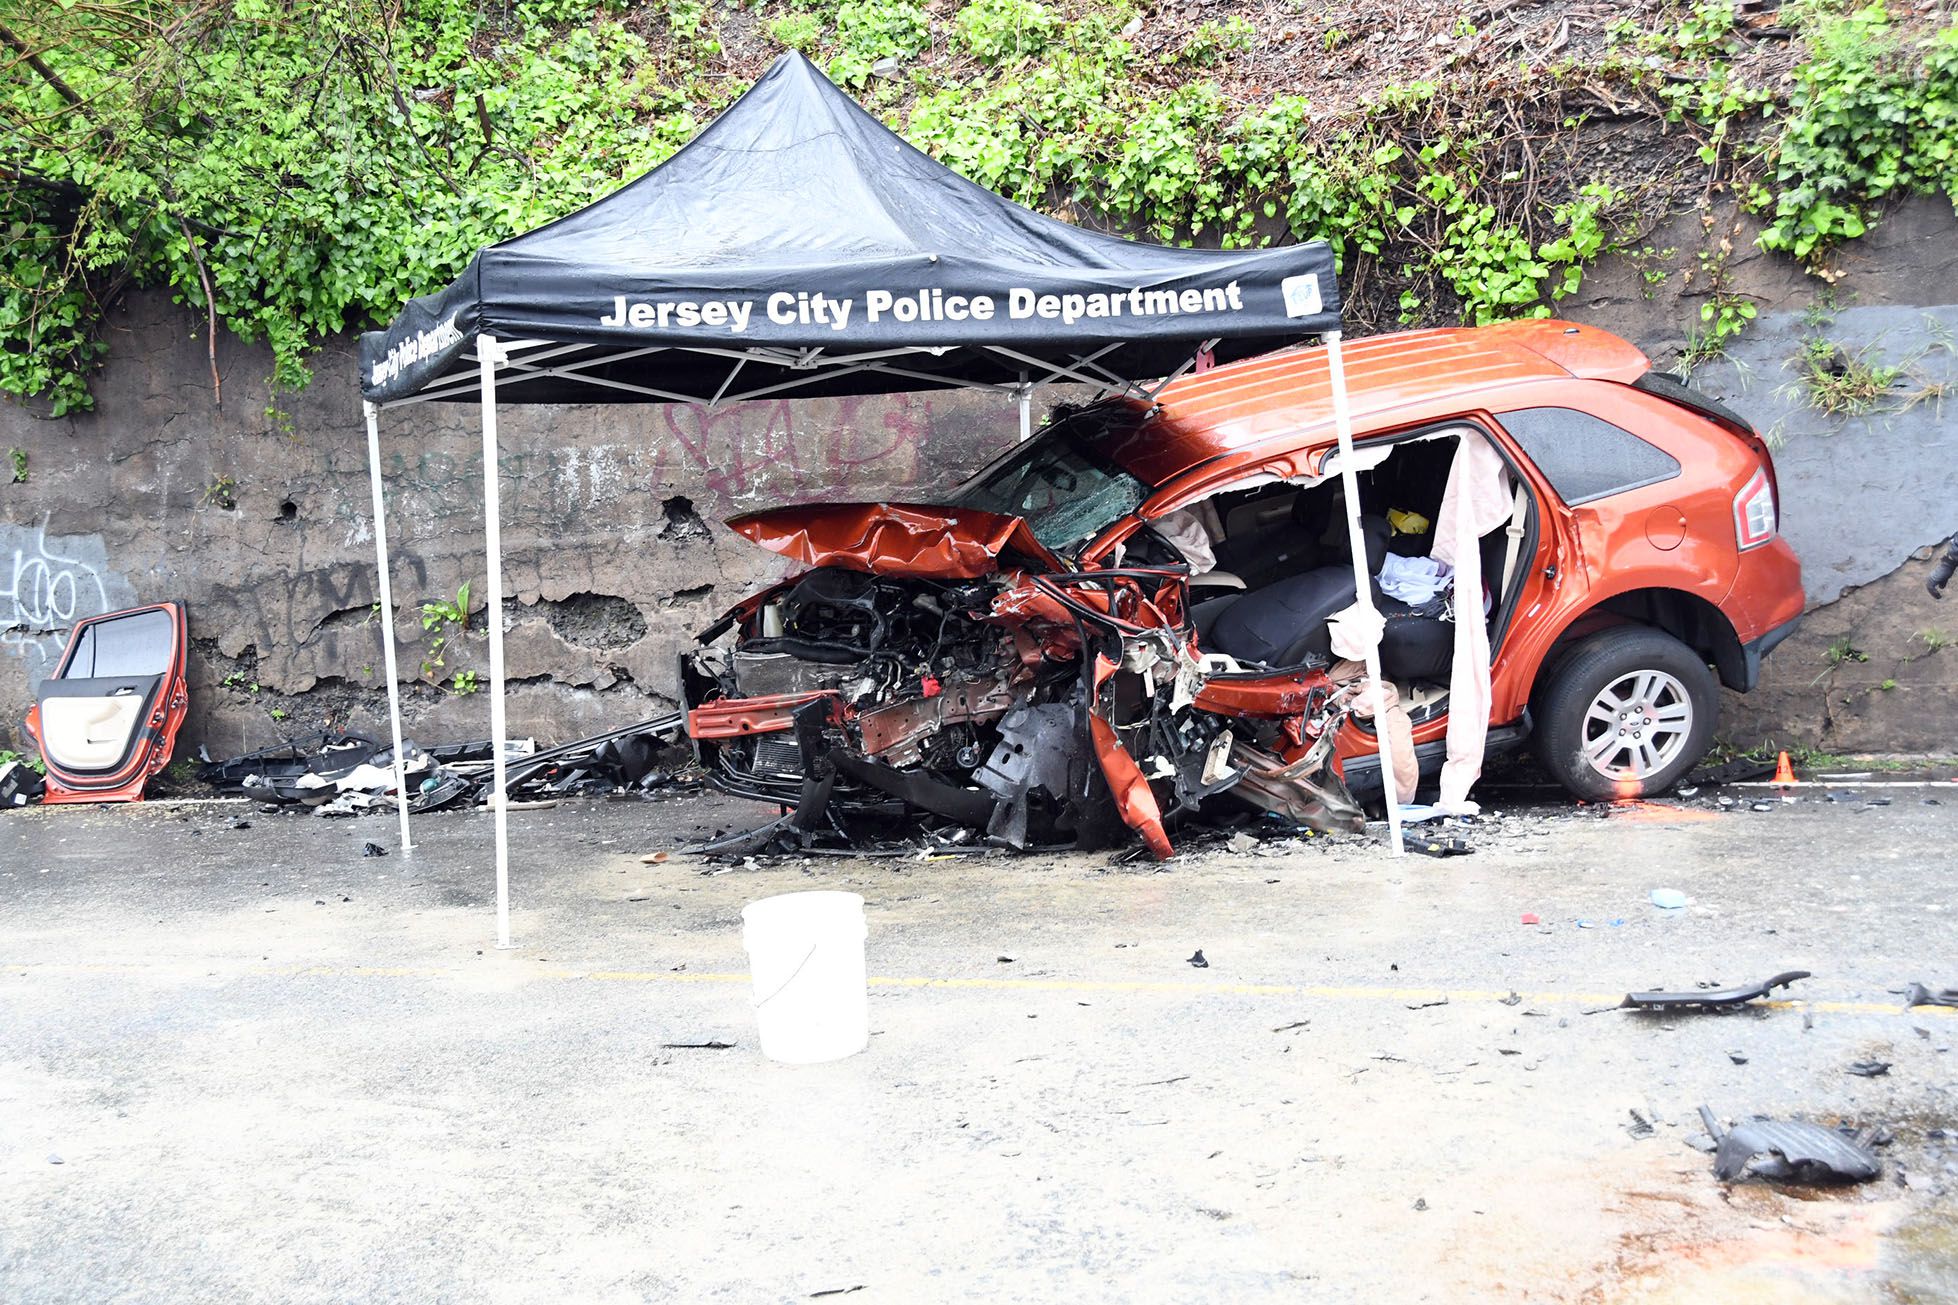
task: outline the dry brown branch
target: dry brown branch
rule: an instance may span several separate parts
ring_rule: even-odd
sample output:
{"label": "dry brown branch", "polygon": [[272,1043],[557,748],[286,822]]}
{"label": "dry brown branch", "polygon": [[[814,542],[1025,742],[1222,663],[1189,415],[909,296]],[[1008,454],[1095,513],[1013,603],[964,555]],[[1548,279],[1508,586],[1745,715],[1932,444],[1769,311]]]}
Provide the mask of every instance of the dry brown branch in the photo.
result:
{"label": "dry brown branch", "polygon": [[216,358],[217,328],[217,314],[213,286],[202,251],[185,218],[179,212],[177,220],[199,275],[207,307],[207,353],[214,394],[214,407],[222,409],[221,379]]}

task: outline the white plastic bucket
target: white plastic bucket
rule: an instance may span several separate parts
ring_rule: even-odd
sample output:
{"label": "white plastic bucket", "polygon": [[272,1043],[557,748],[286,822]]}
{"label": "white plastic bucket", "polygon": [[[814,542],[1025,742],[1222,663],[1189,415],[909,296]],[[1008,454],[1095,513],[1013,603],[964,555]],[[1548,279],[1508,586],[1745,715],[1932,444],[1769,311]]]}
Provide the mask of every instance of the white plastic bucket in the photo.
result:
{"label": "white plastic bucket", "polygon": [[767,1058],[790,1064],[812,1064],[844,1058],[865,1049],[869,1038],[865,949],[867,931],[862,897],[843,891],[808,891],[769,897],[743,907],[744,943],[750,959],[760,1046]]}

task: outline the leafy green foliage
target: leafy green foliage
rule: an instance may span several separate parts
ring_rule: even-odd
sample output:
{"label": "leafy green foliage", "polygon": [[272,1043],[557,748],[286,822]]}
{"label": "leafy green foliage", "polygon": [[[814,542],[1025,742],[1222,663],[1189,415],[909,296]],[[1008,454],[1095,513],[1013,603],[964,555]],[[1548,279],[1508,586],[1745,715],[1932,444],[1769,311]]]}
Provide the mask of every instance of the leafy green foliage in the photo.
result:
{"label": "leafy green foliage", "polygon": [[1249,21],[1240,16],[1234,15],[1222,23],[1207,21],[1197,25],[1178,51],[1167,59],[1201,67],[1214,67],[1229,56],[1249,50],[1255,38],[1255,29]]}
{"label": "leafy green foliage", "polygon": [[823,29],[821,20],[815,14],[795,12],[779,16],[768,23],[767,30],[771,39],[785,47],[806,52],[815,48],[822,35]]}
{"label": "leafy green foliage", "polygon": [[12,750],[0,748],[0,767],[16,762],[45,777],[46,771],[45,761],[38,757],[30,757]]}
{"label": "leafy green foliage", "polygon": [[[42,6],[7,21],[57,81],[16,60],[0,78],[0,119],[9,138],[7,164],[26,180],[0,195],[0,389],[50,398],[56,414],[88,406],[84,372],[98,358],[96,286],[167,284],[181,303],[206,309],[202,267],[210,276],[209,306],[221,328],[272,344],[278,384],[304,385],[306,352],[320,336],[391,315],[404,300],[458,274],[478,247],[558,216],[664,159],[697,129],[684,82],[666,78],[647,41],[585,0],[521,3],[506,29],[488,26],[495,8],[461,0],[305,0],[183,5],[182,28],[167,26],[170,6],[138,0],[108,0],[92,7]],[[694,51],[684,24],[705,11],[676,2],[665,8],[670,48]],[[546,25],[570,16],[593,22],[561,31]]]}
{"label": "leafy green foliage", "polygon": [[421,606],[421,623],[424,631],[437,631],[429,644],[421,666],[422,675],[433,677],[446,665],[445,654],[450,639],[456,634],[467,632],[470,606],[470,582],[465,581],[459,587],[454,600],[438,599],[423,602]]}
{"label": "leafy green foliage", "polygon": [[875,65],[886,57],[901,60],[917,54],[930,43],[929,20],[924,8],[904,0],[846,0],[836,8],[833,21],[838,50],[829,63],[830,78],[845,86],[860,87],[868,80]]}
{"label": "leafy green foliage", "polygon": [[[1372,304],[1397,305],[1403,321],[1484,321],[1549,312],[1634,225],[1640,184],[1587,162],[1547,183],[1517,151],[1516,102],[1549,111],[1529,125],[1530,151],[1574,153],[1586,102],[1624,96],[1693,134],[1711,191],[1728,188],[1765,216],[1764,246],[1812,260],[1866,229],[1886,199],[1913,191],[1958,194],[1958,23],[1809,0],[1782,9],[1808,53],[1791,84],[1752,85],[1736,70],[1745,41],[1730,0],[1692,0],[1655,29],[1614,22],[1615,51],[1596,65],[1524,68],[1528,91],[1409,82],[1328,115],[1300,96],[1232,83],[1233,56],[1259,39],[1246,17],[1201,22],[1145,56],[1124,35],[1130,0],[974,0],[934,14],[914,0],[759,0],[756,15],[689,0],[54,0],[10,8],[0,66],[0,155],[11,184],[0,192],[0,392],[36,397],[56,416],[88,407],[87,375],[102,357],[101,307],[127,285],[165,286],[201,319],[272,348],[279,385],[305,384],[308,353],[323,336],[393,316],[403,301],[456,277],[479,247],[567,213],[664,160],[740,88],[719,56],[723,32],[757,22],[774,42],[809,52],[922,148],[973,179],[1034,208],[1069,208],[1161,239],[1238,247],[1325,237]],[[1724,286],[1725,245],[1701,252],[1699,357],[1722,350],[1755,311]],[[1311,28],[1299,52],[1350,46],[1347,30]],[[1601,84],[1612,96],[1567,95],[1564,89]]]}
{"label": "leafy green foliage", "polygon": [[1060,15],[1046,5],[1033,0],[974,0],[959,12],[953,23],[953,38],[958,47],[985,63],[995,65],[1008,60],[1037,55],[1045,50],[1062,23]]}
{"label": "leafy green foliage", "polygon": [[1908,369],[1903,365],[1873,362],[1870,350],[1852,351],[1819,336],[1806,338],[1796,362],[1796,376],[1811,405],[1826,415],[1863,415],[1878,406]]}
{"label": "leafy green foliage", "polygon": [[1878,203],[1895,194],[1939,191],[1958,201],[1958,22],[1918,42],[1898,37],[1883,6],[1873,4],[1817,29],[1809,61],[1796,70],[1787,123],[1771,153],[1768,209],[1771,220],[1760,244],[1804,258],[1865,233]]}

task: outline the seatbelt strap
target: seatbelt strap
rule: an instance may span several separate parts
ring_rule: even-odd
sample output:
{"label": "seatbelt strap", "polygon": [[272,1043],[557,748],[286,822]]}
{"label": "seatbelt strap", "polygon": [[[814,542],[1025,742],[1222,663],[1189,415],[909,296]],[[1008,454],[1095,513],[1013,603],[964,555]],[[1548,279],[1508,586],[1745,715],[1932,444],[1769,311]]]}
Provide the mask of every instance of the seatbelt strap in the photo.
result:
{"label": "seatbelt strap", "polygon": [[1515,575],[1526,526],[1528,503],[1528,485],[1520,477],[1516,477],[1516,483],[1513,512],[1506,530],[1507,540],[1501,585],[1496,595],[1496,601],[1501,602],[1510,593],[1510,587]]}

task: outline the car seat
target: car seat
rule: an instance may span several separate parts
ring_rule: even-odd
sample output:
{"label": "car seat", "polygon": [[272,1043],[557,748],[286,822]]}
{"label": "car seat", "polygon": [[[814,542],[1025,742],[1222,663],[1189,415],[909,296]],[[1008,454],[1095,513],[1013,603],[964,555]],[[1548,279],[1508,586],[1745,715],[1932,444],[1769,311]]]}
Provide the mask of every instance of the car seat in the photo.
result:
{"label": "car seat", "polygon": [[1455,623],[1385,596],[1378,601],[1378,608],[1384,620],[1380,649],[1381,668],[1384,676],[1398,684],[1426,681],[1446,683],[1451,677],[1455,636]]}
{"label": "car seat", "polygon": [[[1249,591],[1198,602],[1191,611],[1200,647],[1230,655],[1240,661],[1277,667],[1301,664],[1309,653],[1330,657],[1329,618],[1357,600],[1347,538],[1343,532],[1320,551],[1330,559],[1326,564]],[[1381,645],[1382,674],[1398,682],[1419,679],[1445,679],[1452,660],[1453,624],[1386,597],[1374,588],[1375,607],[1387,618]],[[1362,515],[1361,526],[1369,573],[1376,575],[1384,564],[1391,527],[1383,517]]]}
{"label": "car seat", "polygon": [[[1344,518],[1338,511],[1341,501],[1339,494],[1305,489],[1295,496],[1289,513],[1295,530],[1292,540],[1276,557],[1285,571],[1294,574],[1336,564],[1350,565],[1351,549]],[[1360,522],[1370,575],[1377,575],[1383,564],[1392,528],[1385,518],[1363,513]]]}
{"label": "car seat", "polygon": [[1308,653],[1330,653],[1328,618],[1356,601],[1355,579],[1351,566],[1334,565],[1316,568],[1237,595],[1202,603],[1196,615],[1200,641],[1240,661],[1278,667],[1300,665]]}

